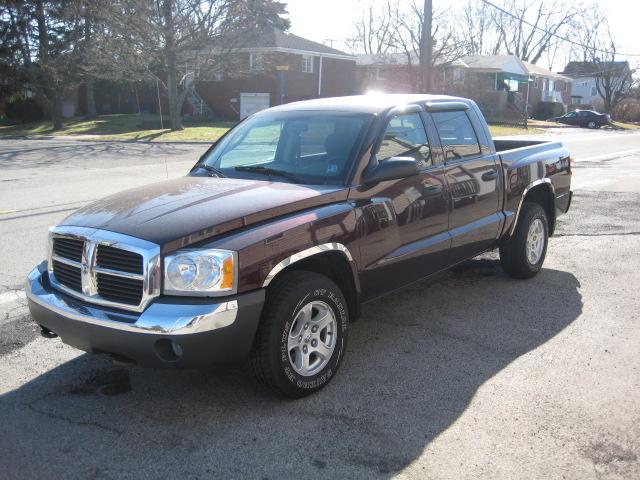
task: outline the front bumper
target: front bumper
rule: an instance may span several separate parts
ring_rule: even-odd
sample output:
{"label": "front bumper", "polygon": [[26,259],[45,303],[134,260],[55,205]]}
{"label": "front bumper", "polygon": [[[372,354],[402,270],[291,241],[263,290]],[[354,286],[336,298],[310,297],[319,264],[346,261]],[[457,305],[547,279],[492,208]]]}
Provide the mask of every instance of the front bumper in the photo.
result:
{"label": "front bumper", "polygon": [[102,307],[77,300],[54,289],[49,284],[45,261],[29,273],[25,288],[30,311],[36,323],[58,335],[64,343],[88,352],[113,354],[124,357],[146,366],[195,368],[214,364],[235,362],[247,356],[251,348],[264,302],[265,292],[260,290],[209,303],[213,299],[179,298],[173,297],[159,298],[140,313],[136,313]]}

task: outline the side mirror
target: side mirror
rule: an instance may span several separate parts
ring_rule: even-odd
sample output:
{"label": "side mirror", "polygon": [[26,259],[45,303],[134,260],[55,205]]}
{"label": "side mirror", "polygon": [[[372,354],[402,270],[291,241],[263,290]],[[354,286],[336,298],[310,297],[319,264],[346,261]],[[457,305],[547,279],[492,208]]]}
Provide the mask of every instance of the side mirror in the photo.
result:
{"label": "side mirror", "polygon": [[390,158],[379,162],[377,166],[366,170],[363,175],[363,183],[372,183],[409,177],[417,174],[419,170],[416,160],[410,157],[392,157]]}

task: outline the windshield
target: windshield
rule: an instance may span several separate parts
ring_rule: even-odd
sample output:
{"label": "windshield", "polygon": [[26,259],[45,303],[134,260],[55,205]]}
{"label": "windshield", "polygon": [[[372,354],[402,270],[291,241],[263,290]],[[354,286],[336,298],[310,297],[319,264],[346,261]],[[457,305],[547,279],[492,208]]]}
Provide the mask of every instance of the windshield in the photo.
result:
{"label": "windshield", "polygon": [[223,176],[235,178],[256,178],[297,183],[337,185],[345,183],[362,138],[373,115],[338,112],[319,112],[299,111],[258,115],[240,124],[225,136],[197,165],[201,168],[219,172]]}

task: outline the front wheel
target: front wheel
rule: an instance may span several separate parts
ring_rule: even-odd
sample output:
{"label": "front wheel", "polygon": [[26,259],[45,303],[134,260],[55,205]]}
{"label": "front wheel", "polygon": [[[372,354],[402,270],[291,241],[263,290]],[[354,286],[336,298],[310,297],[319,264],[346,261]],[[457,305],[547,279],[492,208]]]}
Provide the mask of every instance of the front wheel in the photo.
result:
{"label": "front wheel", "polygon": [[293,271],[276,280],[270,287],[251,357],[252,366],[258,379],[268,386],[288,397],[297,398],[308,395],[324,387],[333,377],[337,371],[346,347],[349,320],[346,300],[337,285],[325,276],[313,272]]}
{"label": "front wheel", "polygon": [[589,121],[587,125],[587,127],[591,129],[595,129],[597,127],[597,123],[594,121]]}
{"label": "front wheel", "polygon": [[547,217],[545,211],[538,203],[524,202],[520,214],[518,221],[512,236],[500,248],[500,261],[505,272],[512,277],[525,279],[535,276],[540,270],[545,259],[548,242],[548,234],[549,230]]}

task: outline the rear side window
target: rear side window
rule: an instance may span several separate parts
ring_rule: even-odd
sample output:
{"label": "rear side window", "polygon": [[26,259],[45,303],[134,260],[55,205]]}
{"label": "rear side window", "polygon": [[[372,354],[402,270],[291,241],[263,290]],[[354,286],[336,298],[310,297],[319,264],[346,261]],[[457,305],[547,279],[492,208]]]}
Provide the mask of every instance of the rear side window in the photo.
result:
{"label": "rear side window", "polygon": [[479,155],[481,151],[477,136],[466,113],[462,111],[456,111],[436,112],[432,114],[436,126],[445,154],[445,158],[447,161],[459,159],[472,156]]}
{"label": "rear side window", "polygon": [[416,114],[405,114],[392,117],[386,127],[382,141],[377,154],[378,160],[384,160],[393,157],[411,157],[415,159],[421,169],[431,166],[432,162],[428,140],[420,115]]}

